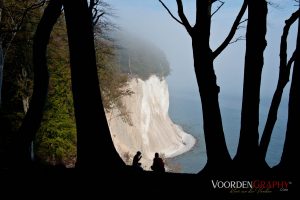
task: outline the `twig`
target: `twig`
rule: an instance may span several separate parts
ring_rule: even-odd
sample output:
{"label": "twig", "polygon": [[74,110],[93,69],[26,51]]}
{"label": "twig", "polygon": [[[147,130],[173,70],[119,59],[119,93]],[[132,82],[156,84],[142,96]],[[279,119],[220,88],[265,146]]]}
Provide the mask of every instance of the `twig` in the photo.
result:
{"label": "twig", "polygon": [[246,0],[245,0],[236,18],[228,35],[224,41],[213,53],[213,59],[214,59],[230,44],[235,42],[242,39],[241,38],[241,37],[237,38],[239,39],[232,42],[231,41],[233,38],[239,25],[248,20],[245,20],[241,21],[242,18],[246,10],[248,5]]}
{"label": "twig", "polygon": [[[218,7],[211,15],[211,17],[220,10],[220,9],[224,4],[225,2],[219,0],[215,0],[221,3]],[[215,2],[214,0],[213,4]]]}
{"label": "twig", "polygon": [[165,4],[160,0],[159,1],[167,11],[174,20],[175,20],[182,25],[184,24],[180,21],[180,20],[176,18]]}

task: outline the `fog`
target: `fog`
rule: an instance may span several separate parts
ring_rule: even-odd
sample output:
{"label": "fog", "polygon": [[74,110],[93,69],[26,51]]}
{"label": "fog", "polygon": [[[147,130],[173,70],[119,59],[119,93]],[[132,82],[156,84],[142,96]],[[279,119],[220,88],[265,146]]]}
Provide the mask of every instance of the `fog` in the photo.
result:
{"label": "fog", "polygon": [[[168,79],[171,85],[175,86],[180,91],[196,86],[195,74],[194,73],[191,40],[184,27],[174,20],[157,0],[110,0],[109,2],[116,17],[112,19],[116,25],[122,30],[152,42],[164,51],[170,63],[172,74]],[[295,9],[296,11],[295,3],[291,0],[273,0],[274,6],[269,6],[268,25],[268,32],[267,37],[268,45],[265,52],[265,65],[263,71],[262,85],[261,92],[262,97],[268,97],[272,95],[275,89],[278,77],[279,55],[279,46],[280,38],[284,24],[284,20],[288,18]],[[245,40],[241,40],[228,46],[228,47],[215,61],[215,68],[218,84],[221,88],[221,95],[233,95],[241,96],[242,92],[243,76],[243,70],[245,50]],[[214,15],[212,20],[211,41],[211,46],[213,50],[217,48],[226,37],[242,3],[242,0],[227,0],[222,8]],[[194,25],[195,11],[195,0],[185,0],[183,3],[186,14],[191,24]],[[296,35],[295,25],[290,32],[289,56],[295,47]],[[164,0],[165,3],[177,18],[176,1]],[[243,24],[244,28],[240,28],[237,32],[236,37],[245,36],[246,24]],[[286,4],[290,1],[290,5]]]}
{"label": "fog", "polygon": [[[116,17],[112,19],[121,30],[145,39],[153,43],[165,52],[166,56],[170,63],[171,74],[167,79],[169,87],[170,96],[175,95],[199,97],[198,88],[194,72],[191,39],[183,26],[174,20],[157,0],[109,0]],[[220,96],[220,105],[223,117],[226,142],[230,152],[231,156],[235,156],[239,135],[240,113],[242,100],[243,74],[245,51],[245,39],[240,41],[230,44],[214,62],[214,66],[217,77],[217,82],[221,89]],[[266,118],[269,105],[277,83],[279,68],[279,53],[280,39],[285,22],[297,8],[293,0],[272,0],[272,4],[269,8],[268,13],[267,36],[267,47],[264,54],[264,66],[262,75],[261,96],[260,119],[260,133],[262,133]],[[225,39],[242,4],[243,0],[226,0],[221,9],[213,16],[212,20],[211,37],[210,42],[212,50],[215,50]],[[283,101],[279,110],[278,119],[270,144],[266,159],[268,163],[272,166],[279,162],[282,151],[286,126],[287,112],[287,102],[290,84],[289,82],[283,95]],[[193,27],[195,20],[195,5],[196,0],[183,0],[184,12]],[[295,23],[291,28],[288,40],[288,57],[290,57],[295,48],[297,31]],[[177,10],[176,1],[172,0],[163,0],[173,14],[177,18]],[[234,117],[226,118],[226,112],[222,109],[229,106],[228,103],[234,106],[237,111]],[[246,28],[246,22],[238,30],[235,37],[245,36]],[[201,122],[200,116],[192,116],[197,121]],[[215,10],[218,5],[216,3],[213,9]],[[246,12],[244,19],[248,16]],[[193,109],[200,109],[200,103],[198,108]]]}

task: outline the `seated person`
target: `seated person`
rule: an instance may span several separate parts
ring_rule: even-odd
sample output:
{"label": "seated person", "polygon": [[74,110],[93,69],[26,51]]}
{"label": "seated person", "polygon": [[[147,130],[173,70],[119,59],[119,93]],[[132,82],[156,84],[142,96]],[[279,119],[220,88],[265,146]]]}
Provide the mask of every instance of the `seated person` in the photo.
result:
{"label": "seated person", "polygon": [[142,152],[138,151],[137,152],[133,159],[132,166],[137,169],[143,170],[141,166],[141,163],[139,162],[141,158],[142,158],[141,153]]}
{"label": "seated person", "polygon": [[160,158],[158,153],[155,153],[155,156],[153,160],[153,165],[152,163],[151,169],[156,172],[165,172],[164,163],[162,159],[163,158]]}

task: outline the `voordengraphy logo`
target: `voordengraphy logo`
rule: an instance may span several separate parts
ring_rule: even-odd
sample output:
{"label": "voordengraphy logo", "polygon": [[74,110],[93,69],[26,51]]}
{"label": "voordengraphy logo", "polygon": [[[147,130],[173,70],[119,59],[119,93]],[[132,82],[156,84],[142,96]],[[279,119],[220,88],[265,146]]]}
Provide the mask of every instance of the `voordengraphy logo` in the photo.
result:
{"label": "voordengraphy logo", "polygon": [[235,188],[233,189],[240,188],[252,188],[252,183],[249,181],[223,181],[215,180],[211,180],[213,187],[214,188],[220,188],[218,189],[224,188],[228,189],[228,188],[232,189]]}
{"label": "voordengraphy logo", "polygon": [[289,186],[290,182],[283,180],[254,180],[250,181],[230,180],[231,181],[227,180],[226,181],[222,180],[211,180],[212,186],[215,189],[227,189],[232,193],[252,193],[256,192],[261,193],[270,193],[275,190],[285,192],[283,191],[288,191]]}

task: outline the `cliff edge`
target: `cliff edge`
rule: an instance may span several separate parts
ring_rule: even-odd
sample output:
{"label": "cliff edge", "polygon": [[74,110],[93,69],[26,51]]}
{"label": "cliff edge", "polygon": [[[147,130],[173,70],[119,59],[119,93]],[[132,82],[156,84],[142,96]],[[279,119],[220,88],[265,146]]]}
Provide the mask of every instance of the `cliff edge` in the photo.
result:
{"label": "cliff edge", "polygon": [[128,88],[135,93],[133,95],[122,97],[122,102],[125,106],[130,117],[130,123],[127,123],[119,116],[120,112],[115,109],[108,113],[106,113],[111,134],[114,144],[123,161],[130,165],[133,157],[137,151],[141,151],[143,156],[141,160],[142,166],[145,170],[149,170],[155,153],[156,152],[166,158],[174,157],[190,150],[195,145],[195,138],[191,135],[184,132],[181,127],[173,123],[168,115],[169,103],[169,95],[167,82],[163,78],[159,78],[156,76],[152,76],[145,81],[139,78],[133,78],[129,81]]}

